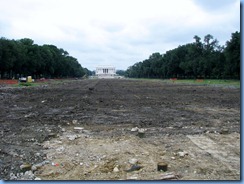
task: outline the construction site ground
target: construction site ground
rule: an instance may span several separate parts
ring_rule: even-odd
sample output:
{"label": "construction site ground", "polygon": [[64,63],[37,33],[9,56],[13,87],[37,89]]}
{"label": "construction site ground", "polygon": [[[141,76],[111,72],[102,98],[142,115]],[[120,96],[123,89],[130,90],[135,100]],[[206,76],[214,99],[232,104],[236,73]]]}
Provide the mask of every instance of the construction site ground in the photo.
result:
{"label": "construction site ground", "polygon": [[[240,180],[240,88],[203,85],[195,85],[170,83],[162,80],[99,79],[87,79],[83,80],[71,80],[55,82],[50,81],[33,87],[14,87],[7,85],[0,85],[0,180],[20,180],[24,179],[49,180],[161,180],[165,179],[186,180]],[[158,169],[158,165],[164,165],[163,170]]]}

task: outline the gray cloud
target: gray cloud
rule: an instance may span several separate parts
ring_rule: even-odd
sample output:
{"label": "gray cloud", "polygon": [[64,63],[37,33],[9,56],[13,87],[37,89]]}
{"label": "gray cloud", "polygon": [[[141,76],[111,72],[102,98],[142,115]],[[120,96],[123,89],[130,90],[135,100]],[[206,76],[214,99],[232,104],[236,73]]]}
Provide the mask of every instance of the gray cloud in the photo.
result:
{"label": "gray cloud", "polygon": [[72,56],[76,57],[83,67],[94,70],[97,65],[113,65],[118,69],[125,69],[135,63],[148,58],[152,53],[157,52],[164,53],[168,50],[173,49],[181,45],[192,42],[195,34],[203,38],[206,34],[211,34],[220,41],[222,45],[231,38],[231,33],[240,30],[240,2],[236,0],[172,0],[168,1],[164,0],[115,0],[91,0],[87,1],[73,0],[12,0],[1,2],[0,11],[0,32],[1,36],[11,39],[19,39],[25,37],[29,37],[39,44],[53,44],[68,51]]}

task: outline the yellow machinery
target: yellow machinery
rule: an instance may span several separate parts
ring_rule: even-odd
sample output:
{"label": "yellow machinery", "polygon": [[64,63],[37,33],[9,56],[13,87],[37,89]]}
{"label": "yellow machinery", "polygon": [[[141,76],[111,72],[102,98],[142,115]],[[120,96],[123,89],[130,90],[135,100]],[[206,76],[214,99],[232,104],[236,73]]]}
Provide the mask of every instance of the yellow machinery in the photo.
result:
{"label": "yellow machinery", "polygon": [[32,76],[28,76],[27,78],[27,82],[30,83],[32,82]]}
{"label": "yellow machinery", "polygon": [[23,82],[32,83],[33,81],[32,76],[27,76],[29,77],[23,77],[19,78],[19,82]]}

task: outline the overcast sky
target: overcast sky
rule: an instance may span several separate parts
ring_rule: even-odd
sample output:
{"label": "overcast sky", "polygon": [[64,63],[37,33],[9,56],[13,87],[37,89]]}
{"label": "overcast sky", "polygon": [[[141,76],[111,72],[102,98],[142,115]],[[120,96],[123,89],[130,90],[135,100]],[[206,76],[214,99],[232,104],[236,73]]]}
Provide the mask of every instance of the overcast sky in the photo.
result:
{"label": "overcast sky", "polygon": [[240,31],[240,0],[0,0],[0,37],[4,37],[11,39],[32,38],[37,45],[52,44],[69,52],[70,55],[78,59],[82,66],[94,71],[96,66],[105,65],[111,65],[116,67],[116,69],[125,69],[137,62],[145,60],[154,52],[159,52],[162,54],[181,45],[193,42],[194,35],[198,35],[202,38],[209,33],[219,40],[220,44],[224,45],[226,41],[230,39],[233,32]]}

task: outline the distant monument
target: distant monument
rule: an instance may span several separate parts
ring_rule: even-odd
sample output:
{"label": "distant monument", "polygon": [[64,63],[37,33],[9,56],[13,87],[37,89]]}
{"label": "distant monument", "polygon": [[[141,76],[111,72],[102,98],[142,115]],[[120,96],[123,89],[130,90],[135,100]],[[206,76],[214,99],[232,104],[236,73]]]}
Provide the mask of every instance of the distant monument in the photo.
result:
{"label": "distant monument", "polygon": [[98,66],[100,67],[96,67],[96,76],[99,78],[105,78],[103,79],[110,78],[115,78],[116,72],[115,67],[111,66]]}

